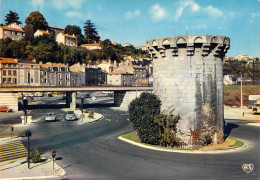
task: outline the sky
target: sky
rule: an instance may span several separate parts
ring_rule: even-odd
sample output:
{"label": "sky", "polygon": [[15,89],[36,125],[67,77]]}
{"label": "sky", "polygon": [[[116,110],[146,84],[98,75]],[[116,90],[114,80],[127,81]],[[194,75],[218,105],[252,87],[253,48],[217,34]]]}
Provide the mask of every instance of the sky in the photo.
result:
{"label": "sky", "polygon": [[227,54],[229,56],[235,56],[239,54],[244,54],[255,57],[260,57],[260,0],[0,0],[0,23],[5,24],[5,15],[9,13],[9,9],[18,13],[23,27],[25,26],[25,20],[31,12],[38,11],[44,16],[50,26],[55,26],[64,28],[68,25],[77,25],[83,30],[84,23],[89,19],[93,22],[102,40],[109,39],[113,42],[117,42],[121,44],[128,43],[138,46],[144,46],[147,40],[160,37],[183,35],[187,33],[193,35],[201,35],[205,34],[227,36],[231,41],[230,48]]}

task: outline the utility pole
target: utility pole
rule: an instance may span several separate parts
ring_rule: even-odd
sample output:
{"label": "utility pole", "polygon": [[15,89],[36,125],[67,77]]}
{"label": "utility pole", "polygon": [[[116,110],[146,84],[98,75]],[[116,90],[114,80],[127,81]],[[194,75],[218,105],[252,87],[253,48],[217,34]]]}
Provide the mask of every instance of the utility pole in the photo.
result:
{"label": "utility pole", "polygon": [[[243,87],[242,82],[243,84],[242,79],[242,72],[241,74],[241,111],[243,108],[243,96],[242,89],[243,91],[242,85]],[[242,111],[241,117],[243,117],[243,113]]]}

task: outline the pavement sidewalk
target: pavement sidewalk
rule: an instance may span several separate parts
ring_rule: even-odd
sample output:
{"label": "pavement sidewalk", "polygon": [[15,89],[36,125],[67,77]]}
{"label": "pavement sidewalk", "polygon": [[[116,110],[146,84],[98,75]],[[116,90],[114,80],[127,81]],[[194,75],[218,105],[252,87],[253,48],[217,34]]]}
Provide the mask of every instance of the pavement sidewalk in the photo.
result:
{"label": "pavement sidewalk", "polygon": [[246,120],[254,122],[260,122],[260,114],[254,114],[252,113],[252,109],[249,109],[246,107],[241,108],[243,109],[239,108],[234,108],[227,106],[225,106],[224,111],[224,118],[227,119],[233,119]]}
{"label": "pavement sidewalk", "polygon": [[30,163],[30,169],[28,168],[28,164],[26,160],[27,159],[18,159],[20,160],[16,160],[8,162],[0,163],[0,179],[42,179],[53,178],[58,179],[62,178],[65,174],[65,171],[59,166],[55,163],[54,164],[54,170],[53,167],[53,163],[51,159],[46,159],[45,162],[37,163]]}

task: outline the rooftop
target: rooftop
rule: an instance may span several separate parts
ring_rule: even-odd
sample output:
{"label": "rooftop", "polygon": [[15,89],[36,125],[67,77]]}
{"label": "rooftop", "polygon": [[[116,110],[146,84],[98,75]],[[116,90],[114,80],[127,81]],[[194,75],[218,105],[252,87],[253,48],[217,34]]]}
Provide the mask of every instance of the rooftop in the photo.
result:
{"label": "rooftop", "polygon": [[20,29],[16,28],[12,28],[4,26],[0,26],[0,28],[1,28],[5,30],[16,31],[21,32],[25,32],[22,28]]}

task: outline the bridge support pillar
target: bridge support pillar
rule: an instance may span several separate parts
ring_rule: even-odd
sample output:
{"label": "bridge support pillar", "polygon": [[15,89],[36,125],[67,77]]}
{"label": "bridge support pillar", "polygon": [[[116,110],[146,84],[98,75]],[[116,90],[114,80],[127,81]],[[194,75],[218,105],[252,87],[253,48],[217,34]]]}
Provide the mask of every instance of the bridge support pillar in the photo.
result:
{"label": "bridge support pillar", "polygon": [[77,109],[76,108],[76,92],[66,92],[66,106],[73,110]]}
{"label": "bridge support pillar", "polygon": [[126,92],[127,91],[114,91],[114,102],[115,106],[120,107],[121,104],[125,96]]}

